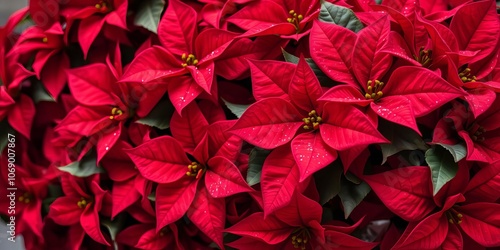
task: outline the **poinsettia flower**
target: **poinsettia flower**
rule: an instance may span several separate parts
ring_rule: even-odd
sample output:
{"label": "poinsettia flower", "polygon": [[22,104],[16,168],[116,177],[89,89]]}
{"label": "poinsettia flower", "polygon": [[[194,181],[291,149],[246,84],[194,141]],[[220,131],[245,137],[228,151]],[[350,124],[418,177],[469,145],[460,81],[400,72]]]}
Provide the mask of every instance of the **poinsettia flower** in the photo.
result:
{"label": "poinsettia flower", "polygon": [[112,203],[112,212],[111,217],[113,218],[126,209],[141,198],[146,199],[151,188],[151,184],[148,185],[148,181],[143,177],[135,167],[134,163],[129,158],[125,151],[131,149],[131,145],[120,139],[110,150],[102,160],[100,165],[107,171],[109,177],[113,182],[113,186],[111,191]]}
{"label": "poinsettia flower", "polygon": [[[319,65],[323,65],[323,71],[333,79],[348,84],[335,86],[326,92],[319,100],[324,101],[342,103],[349,103],[361,106],[370,106],[370,110],[385,119],[410,128],[420,133],[417,127],[415,117],[423,116],[447,102],[463,94],[457,89],[433,72],[420,67],[412,66],[406,66],[395,68],[386,84],[381,80],[391,65],[391,57],[380,50],[388,43],[389,35],[389,21],[385,16],[359,32],[356,42],[352,50],[352,59],[349,58],[349,52],[344,52],[344,43],[340,46],[329,37],[340,37],[348,41],[346,47],[354,38],[354,33],[347,29],[334,25],[316,22],[311,33],[311,41],[315,41],[316,46],[311,47],[311,56]],[[320,52],[324,50],[333,53]],[[340,65],[334,68],[330,65]]]}
{"label": "poinsettia flower", "polygon": [[436,126],[433,138],[433,142],[437,142],[451,145],[455,145],[464,141],[468,149],[466,159],[469,161],[478,161],[490,163],[497,162],[500,158],[500,148],[498,143],[500,139],[499,134],[500,128],[498,125],[500,117],[500,98],[496,97],[492,103],[490,108],[476,118],[475,119],[470,108],[468,109],[463,105],[459,104],[455,104],[450,112],[440,120]]}
{"label": "poinsettia flower", "polygon": [[215,1],[210,1],[206,3],[201,11],[202,16],[204,21],[211,25],[213,27],[219,29],[227,30],[228,22],[225,20],[226,16],[232,14],[237,11],[237,4],[241,5],[246,4],[252,0],[217,0]]}
{"label": "poinsettia flower", "polygon": [[[16,234],[30,236],[34,244],[44,244],[44,237],[42,231],[43,227],[42,204],[48,195],[48,186],[57,178],[59,173],[54,169],[48,169],[39,162],[34,162],[33,159],[36,159],[35,155],[28,155],[30,145],[27,139],[17,138],[15,149],[9,146],[10,151],[6,150],[0,158],[0,172],[3,176],[0,180],[0,185],[2,189],[0,193],[5,198],[0,201],[1,208],[0,213],[8,217],[15,216],[16,218],[15,222]],[[13,152],[17,155],[16,162],[12,163],[9,159],[7,152]],[[13,182],[11,177],[12,169],[15,169],[15,176],[18,180]]]}
{"label": "poinsettia flower", "polygon": [[140,53],[135,60],[131,63],[121,81],[128,82],[150,83],[156,85],[160,84],[160,88],[168,91],[170,99],[178,113],[202,93],[208,94],[215,103],[217,91],[215,82],[214,59],[218,57],[233,40],[236,34],[218,29],[207,29],[198,34],[197,22],[197,12],[190,6],[177,0],[169,1],[168,7],[159,24],[158,34],[162,47],[154,46]]}
{"label": "poinsettia flower", "polygon": [[67,29],[71,29],[76,21],[79,20],[78,27],[78,41],[82,49],[85,58],[87,57],[89,49],[99,34],[103,30],[108,30],[112,33],[116,33],[120,30],[127,30],[127,25],[126,18],[127,16],[128,0],[89,0],[83,1],[75,0],[71,0],[59,4],[58,14],[64,17],[67,22]]}
{"label": "poinsettia flower", "polygon": [[69,69],[70,64],[69,59],[64,50],[65,46],[63,38],[64,32],[60,24],[56,22],[46,30],[36,26],[30,27],[22,33],[14,48],[10,53],[14,53],[16,56],[25,57],[25,56],[34,57],[34,61],[32,67],[38,79],[40,79],[49,93],[54,99],[58,98],[59,94],[66,85],[66,70]]}
{"label": "poinsettia flower", "polygon": [[[150,103],[156,101],[156,99],[151,99],[149,95],[136,96],[136,91],[144,88],[138,84],[131,84],[117,83],[122,71],[120,52],[118,46],[112,63],[108,56],[107,64],[97,63],[73,69],[68,72],[69,87],[73,95],[80,105],[70,111],[63,121],[56,128],[57,132],[67,131],[75,135],[74,141],[79,141],[82,137],[87,137],[91,138],[86,148],[96,146],[97,150],[97,161],[99,162],[105,155],[115,144],[120,137],[125,123],[131,118],[135,116],[135,110],[142,105],[153,107]],[[80,154],[80,156],[84,155],[88,151],[83,150]]]}
{"label": "poinsettia flower", "polygon": [[24,8],[14,13],[7,21],[6,25],[0,28],[0,61],[3,61],[0,65],[0,121],[7,119],[11,127],[27,138],[30,138],[31,128],[35,113],[35,107],[33,102],[30,97],[20,91],[23,85],[30,85],[25,80],[34,74],[24,68],[16,59],[16,55],[8,52],[12,49],[13,42],[15,43],[17,35],[13,33],[14,29],[22,20],[26,15],[28,9]]}
{"label": "poinsettia flower", "polygon": [[[317,78],[312,70],[307,64],[304,58],[300,58],[298,65],[293,69],[289,63],[251,63],[252,73],[255,78],[254,85],[254,92],[259,101],[249,107],[229,131],[256,146],[267,149],[273,149],[291,141],[291,149],[298,165],[300,170],[300,180],[302,181],[312,174],[335,160],[337,156],[336,150],[344,150],[359,146],[366,146],[372,143],[382,143],[386,141],[367,117],[354,107],[338,105],[331,103],[324,106],[317,101],[323,94],[323,90]],[[280,77],[282,72],[290,73],[294,70],[291,76]],[[352,119],[343,119],[348,115]]]}
{"label": "poinsettia flower", "polygon": [[310,22],[318,17],[320,6],[320,1],[316,0],[295,1],[279,0],[258,0],[249,4],[237,12],[227,19],[230,22],[247,31],[242,35],[243,37],[273,35],[280,35],[282,38],[298,40],[309,33],[310,26]]}
{"label": "poinsettia flower", "polygon": [[339,230],[338,226],[320,225],[321,220],[322,208],[318,203],[300,193],[296,193],[288,206],[278,210],[272,215],[265,217],[262,212],[258,212],[251,215],[227,229],[226,232],[239,235],[243,237],[226,245],[239,249],[243,249],[254,247],[261,249],[328,249],[332,247],[346,247],[350,249],[372,249],[377,244],[364,242]]}
{"label": "poinsettia flower", "polygon": [[[498,173],[498,166],[487,168],[469,182],[468,166],[459,165],[459,169],[455,177],[449,182],[433,197],[430,191],[430,175],[422,176],[425,172],[429,173],[428,167],[408,167],[385,172],[367,177],[366,180],[381,199],[394,213],[405,218],[411,218],[410,223],[401,237],[392,249],[406,249],[410,248],[433,249],[440,247],[454,246],[459,249],[463,248],[463,236],[469,237],[481,245],[487,247],[500,246],[500,241],[493,236],[500,232],[500,225],[497,213],[493,212],[499,209],[500,205],[489,199],[483,200],[472,197],[475,193],[484,198],[484,190],[498,185],[494,181]],[[465,183],[475,183],[469,189]],[[395,197],[406,197],[403,199],[395,199]],[[412,184],[404,179],[411,179]],[[421,177],[414,176],[416,174],[421,175]]]}
{"label": "poinsettia flower", "polygon": [[97,174],[84,179],[75,177],[69,174],[66,174],[61,177],[62,188],[65,195],[56,199],[51,205],[48,216],[58,224],[72,227],[83,228],[83,231],[75,230],[78,235],[71,236],[82,239],[85,233],[98,243],[110,246],[108,239],[102,233],[100,227],[100,213],[108,217],[111,209],[111,198],[109,192],[100,188],[100,176]]}
{"label": "poinsettia flower", "polygon": [[[209,126],[200,127],[185,121],[184,128],[175,133],[185,135],[182,140],[184,145],[180,144],[177,140],[169,136],[158,137],[143,144],[127,152],[141,173],[147,179],[159,183],[156,192],[157,231],[181,218],[186,212],[188,217],[203,233],[222,247],[222,231],[224,227],[224,213],[225,202],[222,198],[237,193],[252,191],[231,159],[226,152],[239,152],[241,145],[241,140],[226,139],[215,141],[210,139],[208,134],[219,131],[217,122]],[[192,103],[184,110],[182,118],[186,121],[198,121],[202,124],[208,124],[196,103]],[[186,145],[197,145],[191,150],[184,149]]]}
{"label": "poinsettia flower", "polygon": [[152,209],[145,209],[141,206],[140,210],[137,206],[129,210],[130,215],[140,223],[132,225],[122,230],[117,234],[116,239],[117,243],[136,248],[137,249],[180,249],[180,250],[184,249],[182,245],[179,241],[178,229],[176,224],[171,224],[161,229],[158,233],[156,230],[156,219],[154,215],[154,211]]}

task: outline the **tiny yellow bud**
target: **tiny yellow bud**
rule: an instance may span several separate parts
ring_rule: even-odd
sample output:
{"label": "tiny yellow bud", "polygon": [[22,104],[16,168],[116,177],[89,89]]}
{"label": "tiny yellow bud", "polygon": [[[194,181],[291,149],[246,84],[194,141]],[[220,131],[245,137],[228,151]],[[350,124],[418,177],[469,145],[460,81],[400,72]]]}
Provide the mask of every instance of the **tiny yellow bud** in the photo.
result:
{"label": "tiny yellow bud", "polygon": [[24,197],[22,195],[20,198],[19,196],[19,201],[23,201],[24,199]]}
{"label": "tiny yellow bud", "polygon": [[298,17],[299,21],[303,20],[303,15],[298,15]]}
{"label": "tiny yellow bud", "polygon": [[296,236],[292,236],[292,240],[295,241],[296,240]]}
{"label": "tiny yellow bud", "polygon": [[447,220],[450,222],[448,223],[454,224],[453,220],[451,219]]}
{"label": "tiny yellow bud", "polygon": [[292,22],[292,18],[287,18],[287,22],[291,23]]}
{"label": "tiny yellow bud", "polygon": [[193,61],[193,65],[197,65],[199,61],[196,59]]}
{"label": "tiny yellow bud", "polygon": [[371,95],[367,93],[366,92],[365,97],[366,99],[370,99],[371,97]]}
{"label": "tiny yellow bud", "polygon": [[30,199],[28,197],[25,201],[25,203],[29,203],[30,201]]}
{"label": "tiny yellow bud", "polygon": [[463,223],[462,222],[462,220],[460,220],[456,223],[459,224]]}
{"label": "tiny yellow bud", "polygon": [[100,4],[96,4],[95,7],[95,8],[100,9],[101,9],[102,6]]}
{"label": "tiny yellow bud", "polygon": [[297,240],[298,243],[301,243],[302,241],[301,237],[300,239],[299,237]]}
{"label": "tiny yellow bud", "polygon": [[188,165],[188,169],[191,170],[193,166],[192,165]]}
{"label": "tiny yellow bud", "polygon": [[180,64],[184,67],[187,67],[187,64],[185,63]]}
{"label": "tiny yellow bud", "polygon": [[47,43],[48,42],[48,38],[46,37],[45,36],[42,40],[43,43]]}
{"label": "tiny yellow bud", "polygon": [[466,80],[467,82],[467,77],[464,76],[460,79],[465,82]]}
{"label": "tiny yellow bud", "polygon": [[114,118],[114,116],[109,116],[109,119],[113,120]]}
{"label": "tiny yellow bud", "polygon": [[371,98],[375,98],[376,96],[375,92],[374,94],[373,92],[371,95]]}
{"label": "tiny yellow bud", "polygon": [[463,216],[463,215],[459,213],[460,214],[457,214],[458,219],[459,218],[462,218]]}
{"label": "tiny yellow bud", "polygon": [[372,91],[372,86],[368,86],[367,91],[370,92]]}
{"label": "tiny yellow bud", "polygon": [[382,91],[378,91],[377,94],[378,97],[382,97],[383,93]]}
{"label": "tiny yellow bud", "polygon": [[116,114],[117,109],[115,106],[114,109],[113,107],[111,112],[113,115]]}
{"label": "tiny yellow bud", "polygon": [[309,130],[311,128],[307,125],[305,125],[302,127],[306,130]]}
{"label": "tiny yellow bud", "polygon": [[289,14],[293,15],[295,12],[294,10],[291,10],[290,9]]}
{"label": "tiny yellow bud", "polygon": [[187,171],[186,174],[187,176],[191,176],[191,172],[189,171]]}
{"label": "tiny yellow bud", "polygon": [[181,58],[183,59],[181,60],[186,60],[187,55],[185,54],[187,53],[183,53]]}
{"label": "tiny yellow bud", "polygon": [[317,117],[316,120],[317,122],[321,122],[322,120],[322,118],[321,117]]}

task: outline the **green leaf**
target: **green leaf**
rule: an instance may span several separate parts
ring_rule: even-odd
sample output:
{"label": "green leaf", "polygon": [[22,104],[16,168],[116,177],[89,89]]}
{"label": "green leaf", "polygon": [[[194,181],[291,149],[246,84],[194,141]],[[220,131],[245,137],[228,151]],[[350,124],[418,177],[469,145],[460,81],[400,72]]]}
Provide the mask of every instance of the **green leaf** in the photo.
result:
{"label": "green leaf", "polygon": [[251,186],[260,183],[262,168],[263,165],[265,160],[270,153],[271,151],[256,147],[250,152],[249,157],[249,159],[247,175],[246,180],[250,187]]}
{"label": "green leaf", "polygon": [[379,124],[378,128],[384,137],[392,142],[389,144],[380,144],[381,150],[383,155],[383,159],[382,164],[384,164],[389,156],[393,155],[404,150],[415,150],[419,149],[424,150],[428,149],[428,147],[420,135],[419,136],[416,132],[409,128],[392,123],[383,119],[379,119]]}
{"label": "green leaf", "polygon": [[3,150],[4,150],[8,143],[8,135],[10,134],[15,135],[15,130],[11,127],[10,126],[6,118],[2,121],[0,121],[0,129],[1,133],[0,134],[0,154],[2,154]]}
{"label": "green leaf", "polygon": [[[307,63],[311,68],[315,74],[322,86],[333,86],[336,84],[329,77],[324,74],[318,66],[313,60],[312,58],[304,58]],[[284,58],[286,62],[289,62],[294,64],[298,64],[299,58],[289,53],[282,48],[282,53]]]}
{"label": "green leaf", "polygon": [[156,200],[156,194],[157,193],[154,192],[150,193],[147,197],[149,200],[155,202]]}
{"label": "green leaf", "polygon": [[40,81],[36,81],[34,84],[33,89],[32,96],[35,103],[38,103],[42,101],[55,102],[57,101],[48,93],[48,92]]}
{"label": "green leaf", "polygon": [[250,105],[251,104],[234,104],[227,101],[221,98],[229,110],[238,118],[240,118],[245,111]]}
{"label": "green leaf", "polygon": [[151,111],[147,116],[143,118],[136,121],[138,123],[158,128],[162,130],[168,129],[170,125],[170,120],[172,116],[175,111],[174,107],[168,98],[160,100],[160,101]]}
{"label": "green leaf", "polygon": [[356,32],[360,31],[364,26],[354,13],[353,11],[347,8],[330,3],[325,1],[322,5],[319,16],[319,20],[324,22],[336,24]]}
{"label": "green leaf", "polygon": [[458,170],[458,164],[454,160],[454,158],[448,150],[441,146],[436,145],[426,151],[425,155],[425,159],[431,170],[431,174],[433,187],[433,194],[436,195],[441,188],[448,182],[455,177]]}
{"label": "green leaf", "polygon": [[114,249],[117,250],[119,249],[118,245],[116,241],[116,237],[119,231],[120,231],[124,228],[125,222],[124,217],[122,216],[117,216],[114,220],[104,219],[101,220],[101,225],[105,227],[108,231],[112,240]]}
{"label": "green leaf", "polygon": [[347,219],[352,211],[355,209],[371,190],[370,186],[364,182],[357,184],[353,183],[345,178],[341,178],[341,186],[339,194],[344,210],[345,218]]}
{"label": "green leaf", "polygon": [[462,143],[454,145],[451,145],[439,143],[438,144],[446,149],[451,153],[453,157],[455,162],[457,162],[461,160],[466,157],[467,153],[467,149],[465,143]]}
{"label": "green leaf", "polygon": [[134,22],[135,25],[144,27],[145,28],[156,34],[158,29],[159,23],[163,9],[164,9],[165,3],[163,0],[149,0],[144,2],[144,3],[137,13]]}
{"label": "green leaf", "polygon": [[338,161],[336,161],[331,164],[315,173],[314,175],[316,186],[320,196],[320,204],[326,204],[330,200],[339,194],[341,186],[341,179],[343,171],[342,164]]}
{"label": "green leaf", "polygon": [[59,167],[59,170],[70,173],[74,176],[79,177],[86,177],[99,173],[104,173],[104,169],[97,166],[97,162],[96,161],[97,157],[95,152],[88,154],[82,158],[80,162],[74,162],[62,167]]}

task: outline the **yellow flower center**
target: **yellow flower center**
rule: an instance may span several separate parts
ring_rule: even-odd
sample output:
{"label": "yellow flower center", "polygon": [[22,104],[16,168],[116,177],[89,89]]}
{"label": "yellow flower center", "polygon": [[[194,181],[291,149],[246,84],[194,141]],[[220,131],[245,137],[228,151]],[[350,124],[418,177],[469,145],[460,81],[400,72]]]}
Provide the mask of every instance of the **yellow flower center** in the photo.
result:
{"label": "yellow flower center", "polygon": [[301,250],[305,250],[309,241],[311,237],[311,236],[308,230],[304,227],[301,227],[292,232],[292,236],[291,238],[293,246],[298,249],[299,247]]}
{"label": "yellow flower center", "polygon": [[109,116],[109,120],[110,119],[112,120],[117,118],[123,114],[123,111],[117,107],[113,107],[115,108],[112,108],[111,112],[111,116]]}
{"label": "yellow flower center", "polygon": [[183,62],[181,65],[184,67],[191,66],[197,66],[198,62],[199,62],[193,54],[189,54],[183,53],[181,57],[181,58]]}
{"label": "yellow flower center", "polygon": [[29,193],[25,192],[23,195],[18,198],[19,201],[24,203],[26,204],[30,203],[33,199],[33,196]]}
{"label": "yellow flower center", "polygon": [[460,72],[459,75],[459,76],[463,83],[472,82],[476,82],[476,76],[475,76],[471,74],[471,70],[470,68],[466,68]]}
{"label": "yellow flower center", "polygon": [[304,126],[302,127],[306,130],[316,130],[318,129],[321,122],[322,122],[322,118],[319,116],[315,110],[312,110],[312,111],[308,113],[308,117],[307,118],[303,118],[302,121],[304,122]]}
{"label": "yellow flower center", "polygon": [[461,224],[463,220],[463,215],[457,211],[453,208],[450,208],[449,210],[445,212],[446,215],[448,219],[449,223],[454,224]]}
{"label": "yellow flower center", "polygon": [[383,96],[383,92],[380,90],[382,90],[384,86],[384,82],[378,81],[380,80],[374,80],[376,81],[369,80],[367,84],[367,91],[365,94],[365,98],[368,99],[373,99],[375,102]]}
{"label": "yellow flower center", "polygon": [[77,206],[81,209],[87,208],[85,207],[91,203],[91,200],[89,200],[83,197],[81,197],[80,201],[77,202]]}
{"label": "yellow flower center", "polygon": [[48,42],[48,38],[46,37],[45,36],[42,40],[43,43],[47,43]]}
{"label": "yellow flower center", "polygon": [[103,13],[107,13],[111,11],[112,9],[111,5],[106,1],[100,1],[100,3],[96,4],[95,7],[97,9],[101,12]]}
{"label": "yellow flower center", "polygon": [[205,171],[205,168],[197,162],[193,162],[189,165],[188,166],[188,170],[186,173],[186,175],[192,177],[196,177],[196,179],[199,179]]}
{"label": "yellow flower center", "polygon": [[418,61],[423,67],[428,67],[432,62],[432,50],[425,50],[424,47],[421,47],[419,51],[419,55],[414,55],[414,59]]}
{"label": "yellow flower center", "polygon": [[294,25],[297,32],[300,30],[300,26],[299,25],[300,23],[303,19],[304,18],[303,15],[299,14],[297,14],[294,10],[290,10],[289,13],[290,16],[291,17],[287,18],[287,22],[288,22]]}

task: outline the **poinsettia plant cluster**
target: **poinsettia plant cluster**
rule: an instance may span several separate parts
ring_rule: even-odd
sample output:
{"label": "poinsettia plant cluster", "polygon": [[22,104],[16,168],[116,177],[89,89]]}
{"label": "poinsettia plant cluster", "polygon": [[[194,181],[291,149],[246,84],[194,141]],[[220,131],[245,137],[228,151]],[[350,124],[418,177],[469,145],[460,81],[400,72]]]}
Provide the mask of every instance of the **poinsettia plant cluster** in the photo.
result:
{"label": "poinsettia plant cluster", "polygon": [[27,249],[492,249],[500,246],[500,23],[495,0],[404,1],[400,0],[188,0],[31,0],[28,7],[13,14],[0,30],[0,138],[1,192],[0,212],[7,221],[10,215],[8,198],[10,149],[15,149],[16,234],[22,236]]}

